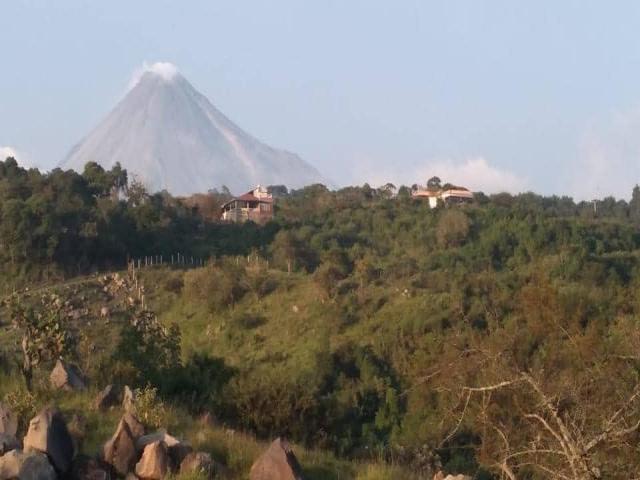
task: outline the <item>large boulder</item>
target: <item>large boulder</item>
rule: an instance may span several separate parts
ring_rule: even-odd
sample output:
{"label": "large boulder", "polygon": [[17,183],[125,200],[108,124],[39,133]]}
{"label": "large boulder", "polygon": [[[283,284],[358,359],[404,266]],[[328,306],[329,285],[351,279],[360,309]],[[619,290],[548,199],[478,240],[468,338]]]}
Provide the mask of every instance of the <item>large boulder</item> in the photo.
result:
{"label": "large boulder", "polygon": [[433,480],[472,480],[472,477],[465,475],[461,474],[455,475],[450,474],[446,475],[441,471],[439,471],[434,475]]}
{"label": "large boulder", "polygon": [[281,438],[277,438],[272,443],[265,453],[256,460],[252,466],[250,472],[250,480],[303,480],[301,467],[287,441]]}
{"label": "large boulder", "polygon": [[8,434],[9,435],[14,436],[17,434],[18,420],[17,415],[10,410],[7,406],[0,402],[0,433]]}
{"label": "large boulder", "polygon": [[94,404],[95,409],[98,410],[103,411],[111,407],[116,406],[120,403],[120,394],[119,389],[115,386],[110,384],[106,386],[103,390],[99,392],[95,399]]}
{"label": "large boulder", "polygon": [[52,386],[57,389],[61,389],[70,391],[75,390],[84,390],[86,387],[86,383],[83,375],[79,368],[74,365],[68,364],[61,359],[58,359],[50,375],[50,382]]}
{"label": "large boulder", "polygon": [[57,480],[58,476],[54,468],[51,464],[48,457],[42,453],[32,453],[27,455],[20,469],[18,477],[21,480]]}
{"label": "large boulder", "polygon": [[135,440],[125,420],[121,419],[114,434],[110,440],[106,442],[103,448],[103,460],[108,464],[112,466],[119,475],[124,476],[132,469],[137,458],[137,454],[135,446]]}
{"label": "large boulder", "polygon": [[47,407],[30,421],[28,430],[23,442],[25,452],[38,451],[46,454],[57,471],[64,474],[69,470],[74,454],[73,442],[64,419],[58,410],[54,408]]}
{"label": "large boulder", "polygon": [[1,456],[10,451],[19,448],[19,443],[17,439],[12,435],[7,434],[3,433],[0,433],[0,456]]}
{"label": "large boulder", "polygon": [[145,430],[144,426],[132,413],[126,412],[122,418],[127,424],[129,428],[134,439],[136,440],[141,437],[145,434]]}
{"label": "large boulder", "polygon": [[110,480],[111,476],[110,467],[96,459],[83,455],[76,458],[73,463],[70,479],[73,480]]}
{"label": "large boulder", "polygon": [[136,474],[139,478],[147,480],[161,480],[166,476],[169,471],[169,458],[167,448],[163,441],[156,441],[145,446],[141,460],[136,464],[135,471]]}
{"label": "large boulder", "polygon": [[6,480],[16,478],[18,477],[20,470],[27,456],[22,450],[16,449],[6,453],[0,457],[0,480]]}
{"label": "large boulder", "polygon": [[173,447],[178,446],[181,442],[176,438],[167,433],[165,430],[159,430],[159,431],[145,435],[137,439],[136,444],[136,448],[140,451],[144,450],[147,445],[154,443],[159,441],[164,443],[166,447]]}

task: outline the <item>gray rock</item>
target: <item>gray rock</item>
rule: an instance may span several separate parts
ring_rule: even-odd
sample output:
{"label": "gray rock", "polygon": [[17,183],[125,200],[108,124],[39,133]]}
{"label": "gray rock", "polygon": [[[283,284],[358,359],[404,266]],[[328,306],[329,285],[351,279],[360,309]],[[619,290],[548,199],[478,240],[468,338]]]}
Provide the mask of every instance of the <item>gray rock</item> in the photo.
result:
{"label": "gray rock", "polygon": [[19,448],[19,443],[17,439],[12,435],[0,433],[0,456],[1,456],[10,451]]}
{"label": "gray rock", "polygon": [[116,386],[112,385],[107,385],[103,390],[98,393],[94,402],[94,406],[96,410],[103,411],[111,407],[116,406],[120,403],[120,394],[119,390]]}
{"label": "gray rock", "polygon": [[272,443],[266,452],[253,463],[250,472],[250,480],[303,480],[302,470],[290,446],[286,440],[277,437]]}
{"label": "gray rock", "polygon": [[142,451],[148,445],[160,441],[164,443],[166,447],[170,447],[169,448],[177,446],[181,443],[178,439],[170,435],[164,430],[159,430],[159,431],[149,434],[143,436],[137,439],[136,444],[137,450]]}
{"label": "gray rock", "polygon": [[47,454],[56,470],[61,473],[65,473],[69,470],[74,454],[73,442],[64,419],[58,410],[54,408],[47,407],[30,421],[28,430],[23,442],[25,452],[38,451]]}
{"label": "gray rock", "polygon": [[20,470],[27,456],[22,450],[16,449],[6,453],[0,457],[0,480],[6,480],[16,478],[18,477]]}
{"label": "gray rock", "polygon": [[128,412],[123,415],[122,419],[126,422],[129,428],[134,439],[136,440],[141,437],[145,434],[145,429],[143,424],[131,413]]}
{"label": "gray rock", "polygon": [[17,415],[10,410],[7,406],[0,402],[0,433],[3,433],[14,436],[17,434],[18,420]]}
{"label": "gray rock", "polygon": [[166,445],[161,441],[156,441],[145,446],[141,460],[137,464],[135,470],[136,475],[141,478],[147,480],[161,480],[166,476],[169,471],[169,459]]}
{"label": "gray rock", "polygon": [[52,386],[57,389],[61,389],[70,391],[75,390],[83,390],[87,387],[82,373],[79,368],[74,365],[68,364],[62,360],[58,359],[55,366],[50,375],[50,382]]}
{"label": "gray rock", "polygon": [[134,465],[137,458],[137,454],[135,446],[135,440],[125,420],[121,419],[115,432],[111,439],[103,446],[103,459],[107,464],[111,465],[118,474],[125,477]]}
{"label": "gray rock", "polygon": [[41,453],[30,453],[24,460],[20,469],[18,476],[20,480],[56,480],[58,477],[54,468],[45,454]]}

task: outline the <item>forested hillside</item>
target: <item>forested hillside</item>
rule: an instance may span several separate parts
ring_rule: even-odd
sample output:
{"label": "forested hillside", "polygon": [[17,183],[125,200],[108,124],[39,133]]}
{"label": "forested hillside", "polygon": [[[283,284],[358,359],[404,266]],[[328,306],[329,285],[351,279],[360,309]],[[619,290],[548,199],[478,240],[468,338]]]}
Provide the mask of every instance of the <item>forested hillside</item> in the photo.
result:
{"label": "forested hillside", "polygon": [[[210,218],[224,196],[216,192],[186,201],[164,193],[148,194],[139,184],[127,185],[126,171],[89,164],[82,175],[57,170],[47,174],[22,169],[9,159],[0,165],[0,262],[4,292],[39,284],[87,311],[90,327],[60,311],[54,319],[65,334],[65,348],[55,352],[76,361],[98,388],[109,382],[155,388],[162,401],[193,416],[212,411],[220,423],[267,439],[283,433],[304,446],[332,451],[340,458],[378,461],[404,466],[415,475],[430,475],[437,469],[484,478],[632,478],[640,469],[640,277],[640,189],[635,188],[630,202],[609,198],[579,204],[566,197],[544,197],[533,194],[477,196],[474,204],[430,209],[426,203],[411,198],[408,187],[352,187],[333,192],[318,184],[280,196],[274,221],[264,226],[219,224]],[[100,307],[119,308],[95,279],[56,290],[55,283],[100,271],[126,269],[127,258],[178,252],[209,259],[201,269],[165,266],[142,269],[138,274],[148,300],[144,310],[124,308],[107,327],[98,321]],[[0,320],[1,364],[7,390],[23,389],[22,354],[18,339],[25,311],[52,310],[38,292],[7,296]],[[38,375],[46,377],[55,357],[43,355],[34,372],[34,395],[38,396]],[[157,316],[163,328],[141,330],[139,319],[148,312]]]}

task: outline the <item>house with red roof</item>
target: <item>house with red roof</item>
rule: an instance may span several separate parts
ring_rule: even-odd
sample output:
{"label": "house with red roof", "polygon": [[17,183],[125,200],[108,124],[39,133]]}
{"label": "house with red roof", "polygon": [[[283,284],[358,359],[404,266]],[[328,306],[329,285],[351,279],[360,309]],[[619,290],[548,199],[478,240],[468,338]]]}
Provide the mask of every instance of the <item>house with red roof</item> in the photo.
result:
{"label": "house with red roof", "polygon": [[221,208],[221,220],[226,221],[239,223],[251,220],[256,223],[265,223],[272,219],[274,215],[274,201],[272,196],[265,187],[257,186],[256,188],[225,203]]}

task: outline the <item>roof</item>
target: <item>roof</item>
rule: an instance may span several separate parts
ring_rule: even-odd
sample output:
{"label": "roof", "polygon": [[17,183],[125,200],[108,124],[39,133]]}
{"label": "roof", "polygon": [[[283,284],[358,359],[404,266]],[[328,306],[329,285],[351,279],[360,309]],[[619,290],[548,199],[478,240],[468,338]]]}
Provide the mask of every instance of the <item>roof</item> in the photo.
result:
{"label": "roof", "polygon": [[228,201],[223,204],[220,208],[222,209],[231,203],[235,201],[243,201],[263,203],[272,204],[274,199],[270,197],[259,198],[254,195],[252,190],[242,195],[235,197]]}

